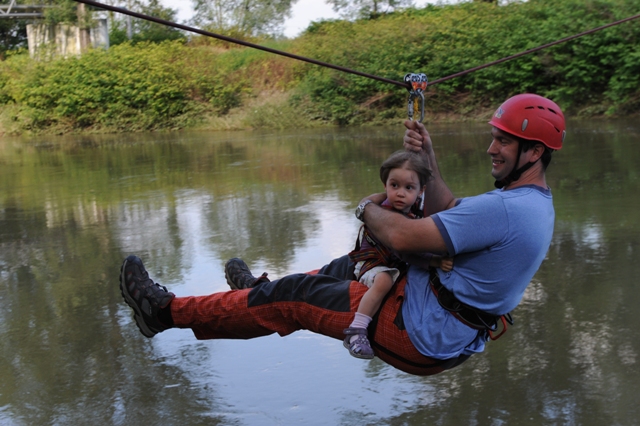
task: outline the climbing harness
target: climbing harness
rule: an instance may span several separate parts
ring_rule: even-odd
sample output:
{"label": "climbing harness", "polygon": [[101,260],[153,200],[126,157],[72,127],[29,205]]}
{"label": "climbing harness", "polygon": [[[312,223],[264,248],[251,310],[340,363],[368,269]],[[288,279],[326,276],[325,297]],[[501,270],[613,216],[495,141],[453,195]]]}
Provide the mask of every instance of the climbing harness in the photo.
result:
{"label": "climbing harness", "polygon": [[[359,231],[354,250],[347,254],[354,264],[360,262],[364,262],[357,278],[358,282],[364,274],[375,267],[382,266],[398,269],[401,278],[406,272],[408,267],[406,263],[400,259],[397,255],[379,241],[369,230],[365,225],[362,225]],[[399,213],[411,219],[422,217],[422,215],[416,215],[414,212],[415,203],[411,211],[407,213]],[[383,203],[381,207],[393,211],[392,207]]]}
{"label": "climbing harness", "polygon": [[[400,270],[400,276],[405,275],[407,267],[406,263],[401,260],[385,246],[378,241],[369,231],[365,225],[362,225],[358,236],[354,250],[347,254],[353,263],[364,262],[359,274],[356,278],[359,281],[364,274],[370,270],[378,266],[386,266],[390,268],[394,268]],[[363,247],[365,240],[367,244]]]}
{"label": "climbing harness", "polygon": [[502,315],[493,315],[463,303],[458,300],[452,292],[442,285],[436,271],[431,271],[430,285],[433,292],[436,296],[441,307],[450,312],[453,316],[466,325],[477,330],[486,332],[488,336],[491,340],[496,340],[502,336],[507,330],[507,323],[513,325],[514,321],[510,313]]}
{"label": "climbing harness", "polygon": [[409,73],[404,76],[404,80],[407,84],[407,90],[409,91],[408,108],[408,116],[409,120],[413,120],[414,112],[417,105],[419,109],[420,117],[417,121],[422,122],[424,118],[425,112],[424,106],[425,104],[424,92],[427,87],[428,79],[426,75],[422,73]]}

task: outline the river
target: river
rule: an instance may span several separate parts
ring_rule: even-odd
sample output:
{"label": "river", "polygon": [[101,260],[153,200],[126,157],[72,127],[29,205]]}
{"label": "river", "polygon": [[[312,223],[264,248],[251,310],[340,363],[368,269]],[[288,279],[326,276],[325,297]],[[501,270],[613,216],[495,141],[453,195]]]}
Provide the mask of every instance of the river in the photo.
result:
{"label": "river", "polygon": [[[0,424],[7,425],[302,425],[624,425],[639,424],[640,346],[638,278],[640,271],[640,125],[634,120],[570,121],[564,148],[555,154],[547,175],[556,208],[555,234],[548,256],[529,286],[508,333],[456,369],[431,377],[410,376],[375,359],[369,362],[352,358],[339,341],[302,331],[283,338],[276,335],[249,341],[197,341],[188,330],[169,330],[149,340],[139,333],[117,287],[121,259],[134,252],[144,260],[152,277],[178,295],[199,295],[227,289],[222,266],[229,257],[243,257],[257,274],[267,270],[270,278],[311,270],[351,250],[360,224],[352,213],[362,196],[383,190],[377,171],[384,157],[401,147],[402,128],[321,129],[269,132],[191,132],[0,139]],[[492,190],[491,163],[486,151],[490,138],[487,124],[455,123],[430,126],[444,178],[458,197]]]}

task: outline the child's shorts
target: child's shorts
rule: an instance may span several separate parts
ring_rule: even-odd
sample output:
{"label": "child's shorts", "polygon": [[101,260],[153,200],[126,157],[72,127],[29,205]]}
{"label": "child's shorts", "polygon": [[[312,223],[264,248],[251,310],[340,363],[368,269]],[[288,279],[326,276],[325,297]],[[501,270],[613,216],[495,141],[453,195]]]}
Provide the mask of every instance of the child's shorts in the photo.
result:
{"label": "child's shorts", "polygon": [[[378,266],[371,269],[364,274],[359,281],[365,285],[370,288],[373,284],[375,276],[382,272],[386,272],[390,274],[392,278],[394,284],[400,275],[400,271],[396,268],[392,268],[384,266]],[[364,262],[358,262],[355,267],[354,273],[356,277],[360,275],[360,271]]]}

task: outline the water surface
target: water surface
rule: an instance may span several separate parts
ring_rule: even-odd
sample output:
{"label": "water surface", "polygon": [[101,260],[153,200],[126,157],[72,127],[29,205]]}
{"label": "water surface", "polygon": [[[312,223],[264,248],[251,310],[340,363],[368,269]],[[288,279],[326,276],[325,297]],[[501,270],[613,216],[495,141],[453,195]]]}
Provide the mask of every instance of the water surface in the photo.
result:
{"label": "water surface", "polygon": [[[352,249],[359,224],[352,212],[363,195],[383,190],[377,170],[388,154],[401,147],[401,128],[330,129],[280,132],[202,132],[0,139],[0,424],[12,425],[114,424],[355,425],[369,424],[440,425],[564,424],[569,425],[638,424],[640,334],[638,330],[640,223],[640,126],[631,121],[571,122],[565,147],[555,155],[547,175],[556,205],[556,229],[548,256],[515,312],[516,323],[506,335],[457,369],[427,378],[407,375],[375,359],[367,362],[350,357],[340,341],[304,332],[245,341],[197,341],[188,330],[170,330],[148,340],[139,333],[118,290],[118,271],[123,258],[133,252],[144,260],[152,277],[180,296],[226,290],[223,267],[226,258],[243,257],[257,274],[267,270],[270,277],[314,269]],[[432,132],[443,175],[457,197],[491,190],[488,125],[480,124],[434,125]]]}

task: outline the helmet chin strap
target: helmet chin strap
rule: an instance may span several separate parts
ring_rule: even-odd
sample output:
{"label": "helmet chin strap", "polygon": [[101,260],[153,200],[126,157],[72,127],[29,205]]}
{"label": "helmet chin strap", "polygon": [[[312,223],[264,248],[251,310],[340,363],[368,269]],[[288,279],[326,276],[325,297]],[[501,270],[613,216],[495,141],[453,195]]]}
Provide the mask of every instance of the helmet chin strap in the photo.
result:
{"label": "helmet chin strap", "polygon": [[514,167],[512,171],[504,179],[494,181],[494,186],[499,189],[507,186],[513,182],[518,180],[524,172],[533,166],[539,159],[533,162],[530,162],[517,169],[516,168],[521,156],[522,150],[522,144],[520,141],[518,144],[518,152],[516,162]]}

